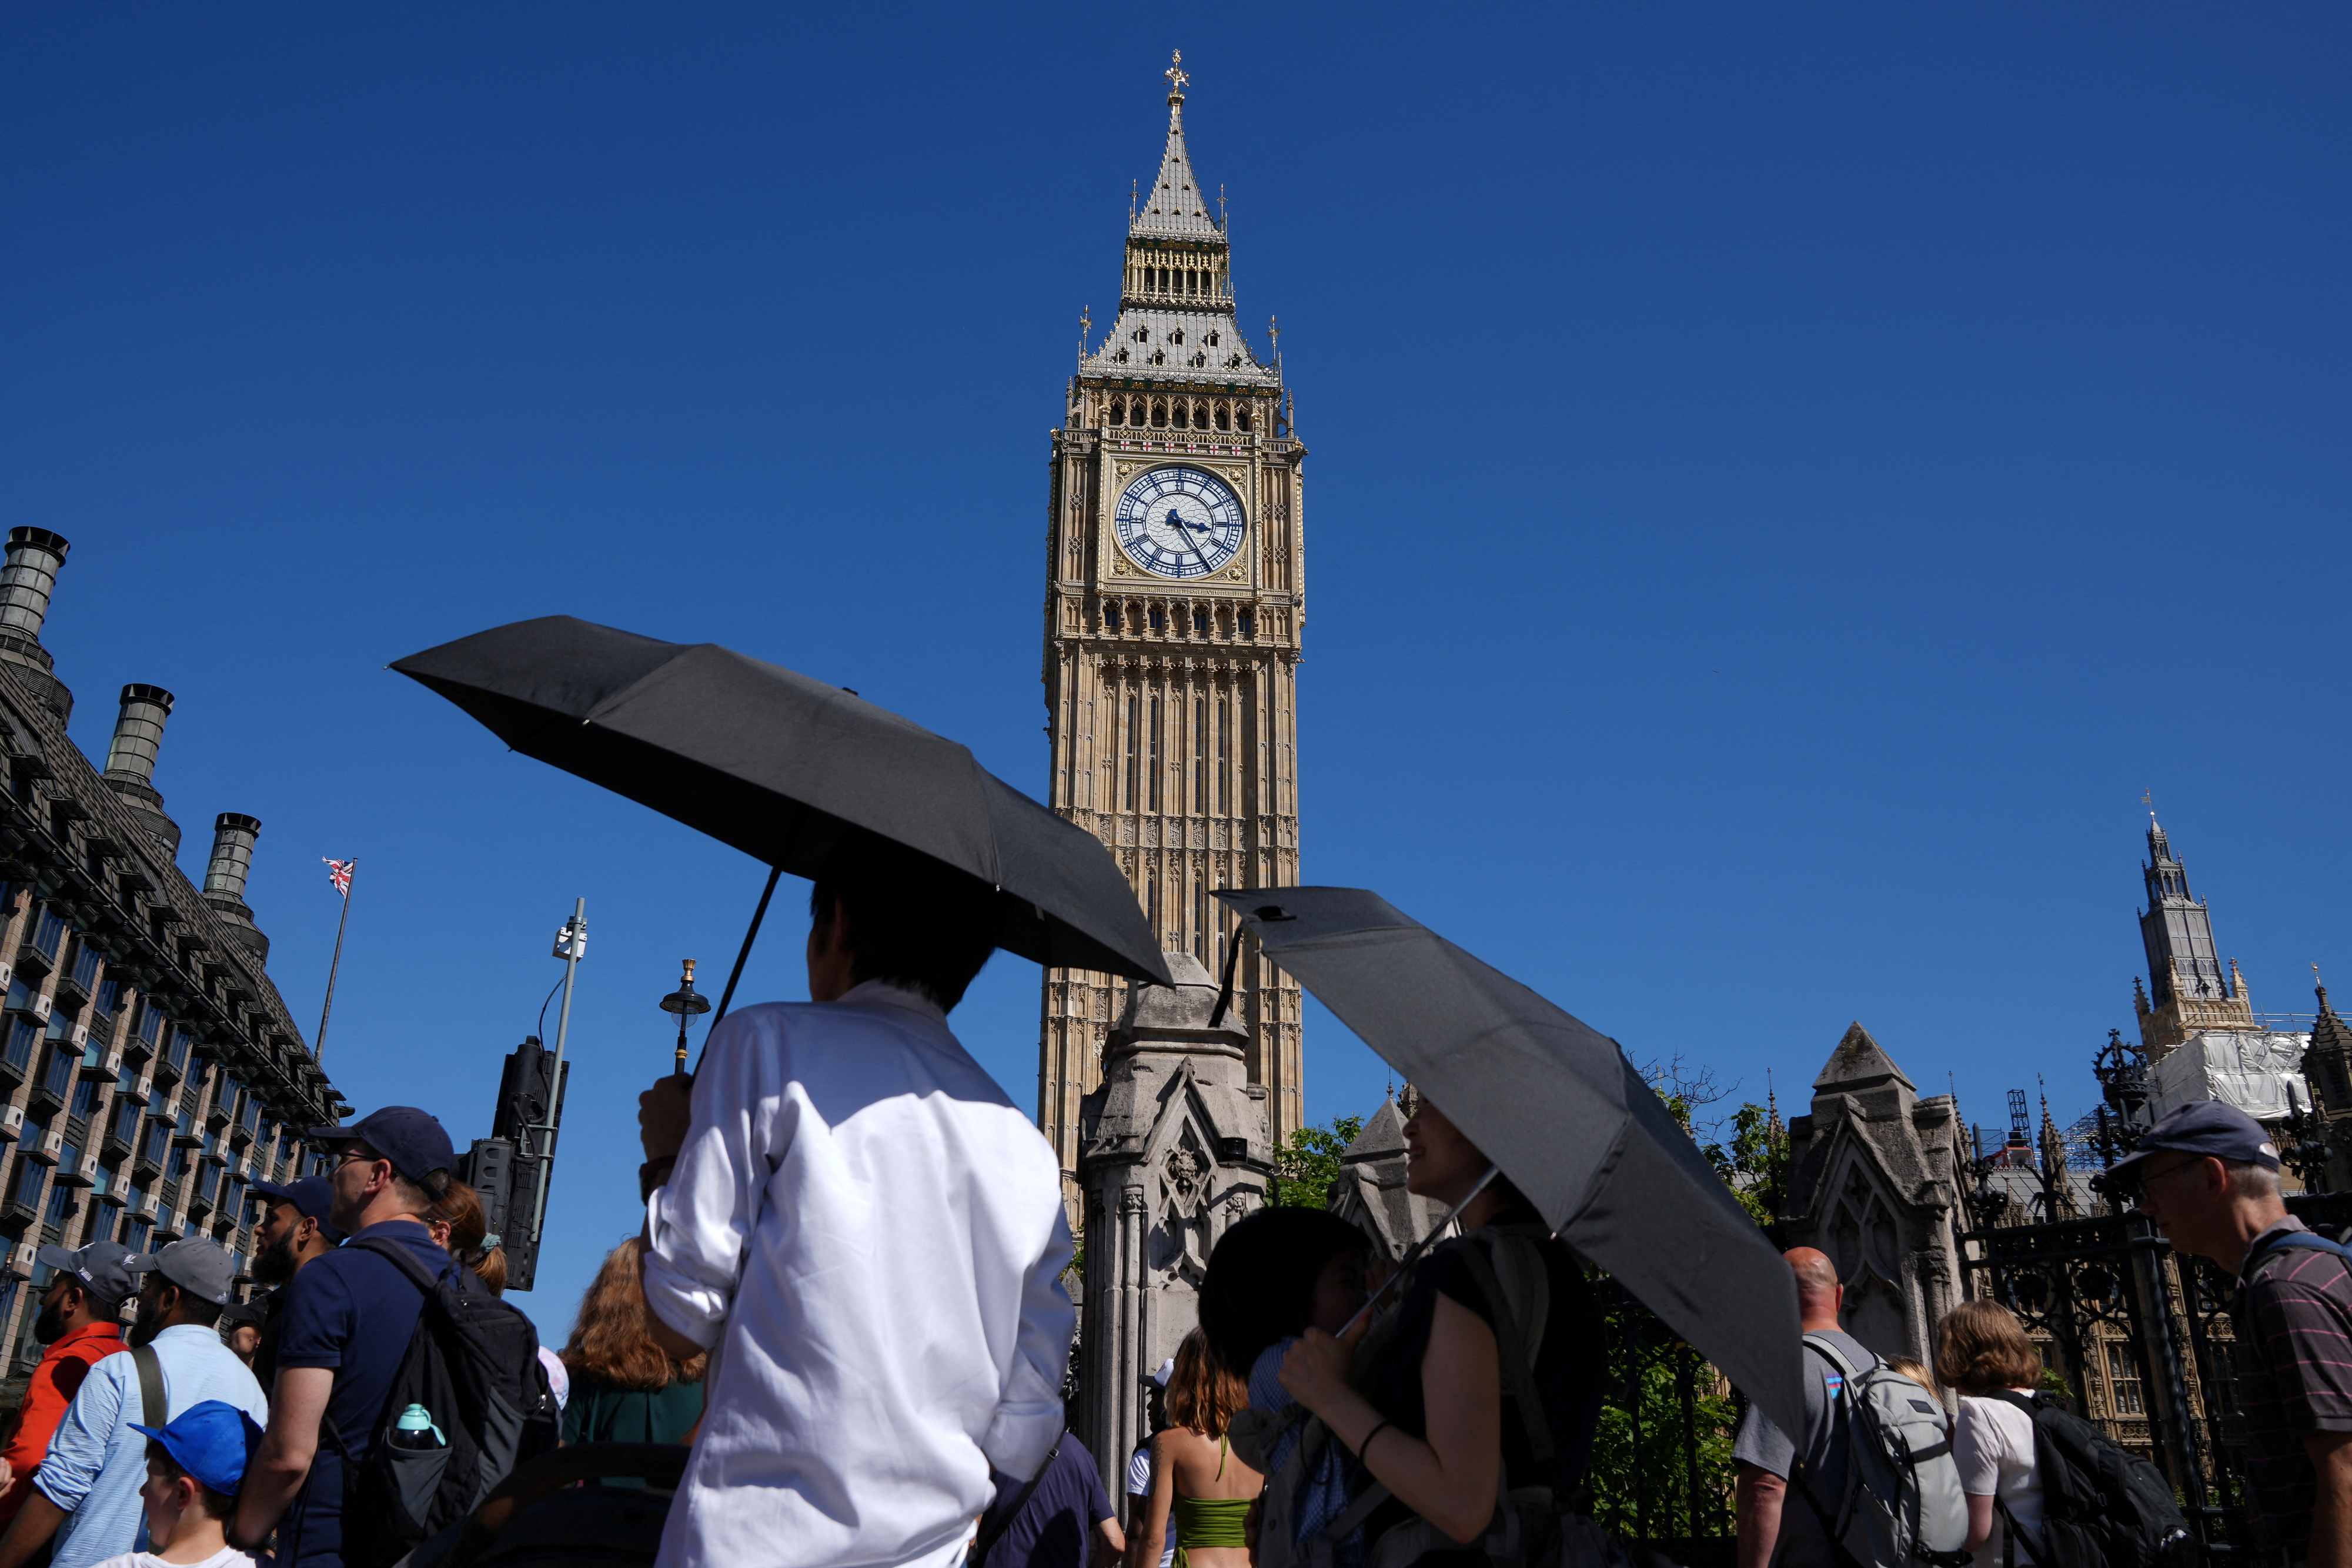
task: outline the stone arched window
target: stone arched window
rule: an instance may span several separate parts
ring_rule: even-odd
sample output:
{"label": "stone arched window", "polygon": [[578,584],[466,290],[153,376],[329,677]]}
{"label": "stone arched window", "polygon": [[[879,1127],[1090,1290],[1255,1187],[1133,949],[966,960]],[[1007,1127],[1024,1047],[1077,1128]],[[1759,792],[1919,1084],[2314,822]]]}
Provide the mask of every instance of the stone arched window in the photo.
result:
{"label": "stone arched window", "polygon": [[1219,347],[1221,340],[1221,335],[1216,331],[1213,330],[1207,336],[1205,340],[1208,347],[1213,348]]}
{"label": "stone arched window", "polygon": [[1220,402],[1214,410],[1214,426],[1220,431],[1226,431],[1230,429],[1230,413],[1228,405]]}
{"label": "stone arched window", "polygon": [[1203,352],[1196,351],[1192,357],[1191,363],[1195,368],[1205,368],[1207,361],[1207,355]]}
{"label": "stone arched window", "polygon": [[1168,414],[1167,406],[1164,402],[1155,402],[1151,406],[1151,425],[1156,428],[1165,428],[1168,423]]}
{"label": "stone arched window", "polygon": [[1238,432],[1246,434],[1252,429],[1252,416],[1246,407],[1240,407],[1235,410],[1235,428]]}
{"label": "stone arched window", "polygon": [[1116,603],[1105,605],[1103,612],[1105,625],[1109,631],[1116,632],[1121,631],[1121,607]]}
{"label": "stone arched window", "polygon": [[1126,416],[1126,406],[1123,400],[1114,400],[1108,406],[1106,423],[1112,425],[1124,424]]}
{"label": "stone arched window", "polygon": [[1180,328],[1171,332],[1168,340],[1171,343],[1181,345],[1184,340],[1184,331]]}

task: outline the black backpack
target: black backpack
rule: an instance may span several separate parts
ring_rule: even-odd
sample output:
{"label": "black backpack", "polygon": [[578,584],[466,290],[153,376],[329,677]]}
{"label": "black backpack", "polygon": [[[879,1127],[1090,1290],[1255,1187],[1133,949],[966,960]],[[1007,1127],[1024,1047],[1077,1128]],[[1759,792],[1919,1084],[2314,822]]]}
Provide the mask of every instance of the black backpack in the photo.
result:
{"label": "black backpack", "polygon": [[2184,1568],[2197,1556],[2197,1546],[2166,1479],[2154,1463],[2112,1442],[2089,1423],[2041,1396],[1998,1390],[1991,1396],[2025,1410],[2034,1422],[2036,1469],[2042,1490],[2043,1522],[2038,1542],[2001,1509],[2007,1537],[2038,1568]]}
{"label": "black backpack", "polygon": [[353,1464],[348,1445],[328,1419],[321,1430],[344,1458],[341,1556],[349,1568],[389,1568],[423,1540],[465,1516],[517,1466],[557,1446],[557,1417],[534,1327],[523,1313],[490,1292],[473,1270],[452,1262],[436,1278],[401,1242],[364,1237],[348,1244],[390,1260],[424,1294],[423,1312],[371,1437],[365,1459]]}

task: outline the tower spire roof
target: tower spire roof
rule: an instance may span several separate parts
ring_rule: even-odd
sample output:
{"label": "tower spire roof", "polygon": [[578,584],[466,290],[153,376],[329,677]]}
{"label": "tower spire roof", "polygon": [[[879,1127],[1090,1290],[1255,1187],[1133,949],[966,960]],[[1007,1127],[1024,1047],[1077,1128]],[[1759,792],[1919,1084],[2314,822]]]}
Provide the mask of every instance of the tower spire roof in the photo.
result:
{"label": "tower spire roof", "polygon": [[1163,157],[1151,195],[1143,200],[1131,223],[1130,235],[1216,240],[1223,238],[1223,227],[1209,210],[1190,162],[1184,137],[1182,112],[1189,76],[1182,70],[1181,50],[1176,50],[1167,76],[1171,87],[1168,98],[1170,118]]}

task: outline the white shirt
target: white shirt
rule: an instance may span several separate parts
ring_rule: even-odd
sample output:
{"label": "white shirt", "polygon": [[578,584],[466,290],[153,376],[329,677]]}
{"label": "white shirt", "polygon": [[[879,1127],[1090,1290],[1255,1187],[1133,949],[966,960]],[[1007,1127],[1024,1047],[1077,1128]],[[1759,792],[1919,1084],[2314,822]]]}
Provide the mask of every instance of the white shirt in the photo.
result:
{"label": "white shirt", "polygon": [[995,1494],[990,1469],[1025,1479],[1042,1468],[1062,1427],[1061,1387],[1076,1313],[1058,1279],[1072,1257],[1056,1157],[1042,1134],[954,1039],[940,1009],[908,990],[867,981],[834,1004],[766,1004],[732,1014],[710,1036],[693,1086],[691,1128],[668,1182],[648,1202],[646,1288],[652,1309],[675,1331],[713,1353],[706,1415],[662,1538],[657,1568],[892,1568],[949,1564]]}
{"label": "white shirt", "polygon": [[[1137,1506],[1130,1522],[1131,1531],[1147,1527],[1149,1522],[1148,1500],[1154,1479],[1154,1467],[1151,1445],[1147,1441],[1135,1451],[1129,1464],[1126,1479],[1128,1495],[1147,1500],[1144,1503]],[[1175,1533],[1172,1529],[1168,1531],[1160,1568],[1172,1568]],[[1170,1521],[1173,1523],[1172,1510]]]}
{"label": "white shirt", "polygon": [[[2025,1538],[2015,1553],[2018,1568],[2032,1563],[2031,1549],[2042,1546],[2042,1488],[2038,1475],[2032,1419],[2026,1412],[2000,1399],[1963,1396],[1955,1443],[1955,1458],[1963,1492],[1972,1497],[1996,1497],[2020,1524]],[[2003,1564],[2007,1525],[1996,1509],[1991,1534],[1975,1554],[1977,1563],[1994,1568]]]}
{"label": "white shirt", "polygon": [[159,1555],[147,1552],[134,1552],[106,1559],[96,1564],[94,1568],[255,1568],[254,1560],[243,1552],[225,1547],[223,1551],[196,1563],[174,1564]]}

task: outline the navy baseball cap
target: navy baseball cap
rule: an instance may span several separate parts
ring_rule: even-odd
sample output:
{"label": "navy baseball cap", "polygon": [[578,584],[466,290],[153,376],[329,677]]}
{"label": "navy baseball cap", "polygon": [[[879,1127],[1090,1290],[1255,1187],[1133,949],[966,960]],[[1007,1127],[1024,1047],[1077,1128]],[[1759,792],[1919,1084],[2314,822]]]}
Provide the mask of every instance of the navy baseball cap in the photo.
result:
{"label": "navy baseball cap", "polygon": [[248,1464],[262,1437],[264,1430],[241,1410],[218,1399],[198,1403],[160,1428],[131,1422],[131,1428],[160,1443],[180,1467],[209,1491],[224,1496],[236,1496]]}
{"label": "navy baseball cap", "polygon": [[249,1190],[266,1200],[289,1204],[300,1214],[315,1221],[325,1239],[331,1244],[341,1245],[346,1234],[331,1223],[330,1215],[333,1197],[331,1183],[322,1175],[311,1175],[283,1185],[259,1181],[252,1182]]}
{"label": "navy baseball cap", "polygon": [[2139,1139],[2134,1153],[2116,1164],[2105,1176],[2109,1183],[2126,1192],[2139,1184],[2141,1164],[2160,1151],[2170,1150],[2236,1162],[2252,1162],[2276,1172],[2281,1163],[2275,1144],[2258,1122],[2239,1108],[2215,1100],[2184,1105],[2167,1114]]}
{"label": "navy baseball cap", "polygon": [[[412,1106],[383,1107],[346,1126],[311,1127],[305,1135],[331,1148],[362,1141],[390,1163],[399,1176],[438,1195],[447,1175],[455,1171],[456,1162],[451,1140],[441,1124],[428,1113]],[[435,1180],[435,1173],[441,1173],[442,1180]]]}
{"label": "navy baseball cap", "polygon": [[73,1277],[92,1297],[111,1306],[118,1304],[136,1289],[129,1271],[123,1265],[132,1255],[127,1248],[115,1241],[101,1239],[76,1250],[53,1244],[41,1247],[36,1256],[38,1262]]}

